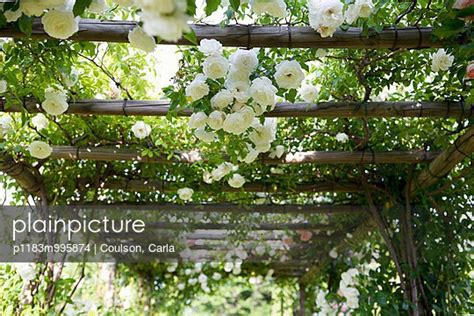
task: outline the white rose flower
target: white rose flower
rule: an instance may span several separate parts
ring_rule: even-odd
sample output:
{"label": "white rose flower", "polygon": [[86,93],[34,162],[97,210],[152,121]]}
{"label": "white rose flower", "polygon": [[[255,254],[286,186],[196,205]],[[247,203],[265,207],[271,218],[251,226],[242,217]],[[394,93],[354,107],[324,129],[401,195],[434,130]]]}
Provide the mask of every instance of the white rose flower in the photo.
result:
{"label": "white rose flower", "polygon": [[327,54],[327,51],[324,49],[320,49],[322,48],[318,49],[317,49],[315,53],[316,56],[320,58],[324,58]]}
{"label": "white rose flower", "polygon": [[137,26],[137,27],[130,31],[128,35],[128,39],[131,45],[136,48],[143,50],[150,53],[154,51],[156,47],[156,43],[154,38],[145,33],[142,28]]}
{"label": "white rose flower", "polygon": [[208,132],[203,128],[197,128],[194,133],[195,136],[199,139],[206,143],[210,143],[214,141],[216,139],[217,135],[213,132]]}
{"label": "white rose flower", "polygon": [[131,129],[135,137],[141,139],[145,138],[149,136],[151,132],[151,126],[142,121],[137,121],[132,127]]}
{"label": "white rose flower", "polygon": [[226,116],[224,112],[218,111],[217,110],[212,112],[211,112],[208,118],[207,123],[212,129],[217,130],[221,129],[225,120]]}
{"label": "white rose flower", "polygon": [[108,7],[105,2],[105,0],[92,0],[91,4],[89,5],[88,10],[93,13],[98,14],[104,13],[108,8]]}
{"label": "white rose flower", "polygon": [[186,87],[185,92],[187,97],[193,102],[198,100],[209,94],[210,89],[209,88],[209,87],[205,81],[205,77],[203,75],[199,76],[199,75]]}
{"label": "white rose flower", "polygon": [[236,68],[237,67],[231,64],[229,70],[227,77],[227,80],[230,81],[241,81],[248,82],[249,80],[249,78],[252,72],[249,72],[248,70]]}
{"label": "white rose flower", "polygon": [[229,57],[230,63],[237,69],[248,71],[249,73],[253,71],[257,68],[258,64],[258,59],[256,53],[252,50],[245,50],[239,49]]}
{"label": "white rose flower", "polygon": [[207,57],[203,64],[203,70],[204,74],[209,78],[214,79],[224,78],[227,73],[229,68],[229,63],[227,59],[220,55],[212,55],[208,57]]}
{"label": "white rose flower", "polygon": [[201,283],[207,283],[207,281],[208,277],[205,274],[201,273],[198,277],[198,282]]}
{"label": "white rose flower", "polygon": [[368,18],[372,12],[374,8],[374,6],[371,0],[356,0],[354,4],[350,4],[347,9],[345,13],[345,19],[348,24],[351,24],[356,21],[359,17],[364,18]]}
{"label": "white rose flower", "polygon": [[279,145],[274,148],[276,149],[272,151],[269,155],[269,157],[273,159],[274,158],[281,158],[285,151],[285,147],[281,145]]}
{"label": "white rose flower", "polygon": [[60,115],[67,111],[69,105],[66,100],[62,95],[58,94],[50,97],[43,101],[41,105],[42,107],[46,112],[47,113],[51,115],[56,116]]}
{"label": "white rose flower", "polygon": [[242,106],[237,112],[241,114],[243,116],[245,129],[251,126],[254,121],[256,115],[252,107],[248,106]]}
{"label": "white rose flower", "polygon": [[42,23],[44,27],[44,30],[49,36],[60,39],[66,39],[70,37],[78,31],[79,27],[79,18],[74,17],[74,15],[71,11],[51,10],[42,16]]}
{"label": "white rose flower", "polygon": [[135,1],[136,0],[114,0],[112,1],[118,5],[126,7],[129,7],[133,5]]}
{"label": "white rose flower", "polygon": [[310,103],[315,101],[315,100],[318,96],[319,92],[318,88],[312,85],[306,85],[302,87],[301,87],[299,91],[299,93],[302,99],[307,102]]}
{"label": "white rose flower", "polygon": [[263,14],[268,13],[268,14],[277,18],[284,18],[286,15],[286,5],[285,1],[281,0],[252,0],[250,3],[252,7],[252,11],[256,14]]}
{"label": "white rose flower", "polygon": [[226,90],[222,90],[219,92],[211,98],[211,105],[214,109],[221,110],[225,108],[230,105],[233,101],[234,97],[232,93],[230,91]]}
{"label": "white rose flower", "polygon": [[182,291],[183,289],[184,291],[185,285],[184,283],[183,283],[179,283],[177,286],[178,290]]}
{"label": "white rose flower", "polygon": [[4,94],[7,90],[7,82],[4,80],[0,80],[0,94]]}
{"label": "white rose flower", "polygon": [[190,188],[184,187],[186,188],[182,188],[177,191],[179,198],[186,201],[191,199],[194,192],[194,190]]}
{"label": "white rose flower", "polygon": [[32,125],[38,130],[40,130],[44,129],[48,126],[49,122],[49,121],[44,114],[40,113],[36,115],[31,119],[31,121]]}
{"label": "white rose flower", "polygon": [[211,175],[213,180],[215,181],[219,181],[233,170],[236,167],[231,163],[227,162],[223,162],[225,163],[220,164],[216,169],[212,170]]}
{"label": "white rose flower", "polygon": [[446,71],[452,66],[454,59],[455,58],[451,55],[446,53],[447,52],[443,49],[439,49],[438,51],[431,56],[432,60],[432,63],[431,68],[433,72]]}
{"label": "white rose flower", "polygon": [[222,46],[222,44],[218,41],[214,39],[202,39],[200,42],[199,48],[198,48],[201,53],[208,55],[212,55],[221,54]]}
{"label": "white rose flower", "polygon": [[336,249],[332,249],[329,253],[329,255],[332,259],[336,259],[338,257],[338,253],[337,253]]}
{"label": "white rose flower", "polygon": [[296,60],[288,61],[285,60],[279,63],[276,67],[276,72],[274,76],[277,83],[280,88],[289,89],[295,88],[296,89],[300,87],[301,83],[305,77],[300,64]]}
{"label": "white rose flower", "polygon": [[246,156],[244,158],[240,159],[239,160],[248,164],[253,163],[257,158],[259,154],[259,151],[255,150],[250,144],[247,144],[248,152]]}
{"label": "white rose flower", "polygon": [[222,275],[217,272],[214,272],[212,276],[213,279],[217,281],[221,279]]}
{"label": "white rose flower", "polygon": [[276,103],[276,96],[277,88],[272,84],[271,80],[266,77],[260,77],[262,78],[257,78],[253,80],[250,89],[250,94],[254,101],[258,104],[264,107],[269,106],[273,108]]}
{"label": "white rose flower", "polygon": [[225,86],[232,94],[234,97],[238,102],[243,103],[247,102],[250,97],[250,83],[247,81],[226,81]]}
{"label": "white rose flower", "polygon": [[50,156],[52,152],[52,147],[46,143],[42,141],[33,141],[29,146],[29,151],[31,156],[40,159],[44,159]]}
{"label": "white rose flower", "polygon": [[4,14],[6,21],[7,22],[9,23],[17,21],[22,15],[22,11],[19,9],[15,10],[17,11],[7,10],[4,13]]}
{"label": "white rose flower", "polygon": [[244,117],[241,113],[237,112],[227,115],[222,127],[222,129],[226,132],[233,134],[238,135],[242,134],[248,127],[248,125],[246,125],[246,121]]}
{"label": "white rose flower", "polygon": [[172,15],[160,15],[150,14],[145,11],[141,16],[144,23],[143,27],[146,33],[152,36],[157,36],[166,41],[171,42],[177,42],[181,38],[183,33],[190,32],[190,28],[187,22],[189,18],[186,14],[182,13],[176,13]]}
{"label": "white rose flower", "polygon": [[233,187],[234,188],[238,188],[242,187],[245,182],[246,181],[244,177],[239,174],[233,174],[233,175],[228,181],[229,186]]}
{"label": "white rose flower", "polygon": [[20,6],[19,11],[23,12],[26,15],[31,17],[36,16],[41,16],[47,8],[47,5],[41,1],[33,0],[24,0],[20,2]]}
{"label": "white rose flower", "polygon": [[15,263],[13,264],[14,266],[16,271],[24,281],[28,282],[34,280],[36,277],[35,263]]}
{"label": "white rose flower", "polygon": [[208,117],[205,113],[201,111],[202,112],[193,113],[190,118],[188,123],[188,127],[191,128],[202,128],[205,126],[208,119]]}
{"label": "white rose flower", "polygon": [[153,0],[135,0],[135,4],[143,10],[143,11],[158,15],[170,15],[176,11],[180,11],[182,12],[186,10],[186,2],[182,0],[157,0],[159,1]]}
{"label": "white rose flower", "polygon": [[0,137],[2,137],[11,130],[12,126],[12,122],[13,122],[12,118],[8,115],[4,115],[0,116]]}
{"label": "white rose flower", "polygon": [[341,143],[345,143],[349,140],[349,136],[345,133],[338,133],[335,138],[336,138],[337,141]]}
{"label": "white rose flower", "polygon": [[274,141],[276,136],[275,134],[275,130],[273,130],[272,126],[266,124],[266,125],[257,128],[249,134],[249,138],[257,147],[261,146],[266,149],[268,143],[269,144]]}
{"label": "white rose flower", "polygon": [[57,89],[52,87],[48,87],[44,92],[45,99],[53,98],[57,97],[60,98],[67,99],[67,95],[65,91],[61,89]]}
{"label": "white rose flower", "polygon": [[310,26],[318,32],[319,32],[322,37],[332,37],[334,33],[337,29],[343,23],[344,19],[342,11],[343,9],[343,4],[338,0],[308,0],[309,20]]}
{"label": "white rose flower", "polygon": [[212,175],[210,172],[206,171],[204,171],[203,174],[203,181],[208,184],[211,184],[213,182]]}

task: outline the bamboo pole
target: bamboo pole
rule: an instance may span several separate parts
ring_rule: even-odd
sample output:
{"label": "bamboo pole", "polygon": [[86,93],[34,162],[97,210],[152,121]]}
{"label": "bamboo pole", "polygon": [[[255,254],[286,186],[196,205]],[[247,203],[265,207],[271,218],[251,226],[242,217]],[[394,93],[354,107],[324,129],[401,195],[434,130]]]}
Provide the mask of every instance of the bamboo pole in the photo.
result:
{"label": "bamboo pole", "polygon": [[[323,38],[312,28],[304,26],[290,26],[285,25],[277,26],[231,25],[224,27],[217,25],[190,25],[196,35],[197,42],[204,38],[215,39],[221,42],[224,46],[249,48],[256,47],[312,48],[372,48],[376,49],[385,48],[393,49],[398,48],[411,48],[415,49],[443,47],[444,41],[433,41],[431,27],[386,28],[379,32],[371,30],[367,36],[362,34],[361,28],[349,28],[345,30],[338,29],[332,37]],[[115,21],[82,19],[79,24],[79,31],[69,39],[75,41],[118,42],[128,43],[128,32],[138,25],[136,21]],[[48,37],[39,18],[33,22],[31,37],[35,39],[44,39]],[[0,29],[0,37],[18,38],[27,36],[11,25]],[[160,41],[160,44],[181,45],[190,45],[190,42],[183,38],[175,43]],[[462,42],[461,38],[457,41]]]}
{"label": "bamboo pole", "polygon": [[[100,186],[105,189],[116,190],[121,190],[131,192],[151,192],[155,191],[166,192],[175,192],[179,188],[179,184],[156,180],[150,180],[134,179],[130,180],[124,179],[109,179]],[[319,181],[320,182],[295,184],[295,187],[285,188],[286,192],[290,193],[309,192],[327,192],[352,193],[363,192],[359,182],[341,182]],[[281,189],[277,184],[253,182],[255,183],[246,183],[241,189],[233,188],[226,185],[219,188],[219,191],[224,192],[258,192],[277,193]],[[205,183],[199,183],[192,186],[195,190],[206,191],[207,188],[211,189],[213,187]]]}
{"label": "bamboo pole", "polygon": [[[280,159],[274,159],[264,156],[258,160],[264,164],[306,164],[310,163],[327,164],[358,164],[381,163],[387,164],[414,163],[428,162],[433,160],[440,152],[430,152],[422,150],[415,150],[411,151],[374,152],[370,151],[343,152],[314,151],[291,153],[286,154]],[[164,164],[179,163],[194,163],[207,161],[196,151],[176,153],[176,158],[168,159],[167,155],[151,157],[141,155],[139,150],[134,149],[110,147],[91,147],[83,148],[71,146],[53,146],[53,151],[50,157],[52,159],[79,160],[114,161],[136,161],[144,163],[160,163]]]}
{"label": "bamboo pole", "polygon": [[[265,113],[265,117],[307,117],[330,118],[347,118],[356,117],[360,118],[379,117],[419,117],[442,118],[474,118],[474,106],[467,106],[460,102],[419,102],[415,101],[395,102],[385,101],[387,102],[370,102],[363,104],[352,102],[322,102],[317,104],[305,103],[290,103],[286,102],[278,103],[273,111]],[[158,116],[166,116],[169,111],[169,101],[161,100],[78,100],[70,103],[68,109],[65,114],[97,115]],[[0,111],[9,112],[20,112],[25,110],[30,113],[36,113],[42,111],[37,101],[31,99],[22,104],[15,104],[7,108],[5,106],[5,100],[0,100]],[[189,116],[193,113],[189,108],[177,112],[178,116]]]}
{"label": "bamboo pole", "polygon": [[4,152],[0,152],[0,171],[6,174],[14,179],[18,184],[22,188],[28,193],[37,196],[40,194],[41,188],[41,179],[36,175],[33,172],[25,163],[20,162],[16,162],[13,157],[9,155]]}
{"label": "bamboo pole", "polygon": [[449,147],[433,160],[427,168],[420,173],[408,190],[409,196],[413,196],[417,191],[426,189],[450,173],[455,166],[466,158],[472,159],[472,154],[474,150],[474,126],[471,126],[466,132],[455,140]]}

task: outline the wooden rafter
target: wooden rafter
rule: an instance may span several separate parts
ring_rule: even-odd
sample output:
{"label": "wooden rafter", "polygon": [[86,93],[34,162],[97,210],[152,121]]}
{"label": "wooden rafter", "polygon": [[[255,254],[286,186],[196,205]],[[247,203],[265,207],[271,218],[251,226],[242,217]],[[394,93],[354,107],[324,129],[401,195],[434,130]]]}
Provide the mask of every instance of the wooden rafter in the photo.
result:
{"label": "wooden rafter", "polygon": [[40,194],[42,180],[39,175],[35,174],[29,166],[22,162],[17,162],[11,155],[1,152],[0,155],[0,171],[6,174],[15,180],[21,188],[22,188],[28,193],[37,196]]}
{"label": "wooden rafter", "polygon": [[474,151],[474,126],[470,126],[464,134],[457,138],[450,146],[431,162],[429,166],[419,174],[417,178],[413,182],[409,189],[409,195],[413,196],[417,191],[426,189],[450,173],[453,168],[459,163],[468,158],[472,159],[472,154]]}
{"label": "wooden rafter", "polygon": [[[105,189],[118,190],[133,192],[151,192],[155,191],[164,192],[175,192],[180,185],[164,181],[156,180],[134,179],[130,180],[124,179],[108,179],[100,186]],[[309,192],[329,192],[350,193],[363,192],[360,183],[356,182],[341,181],[337,182],[333,181],[319,181],[311,183],[301,183],[289,188],[285,188],[286,193]],[[224,185],[218,189],[222,192],[255,192],[278,193],[281,188],[275,184],[260,182],[255,182],[251,183],[246,183],[241,189],[234,188]],[[194,190],[199,191],[204,191],[212,187],[203,182],[193,185]]]}
{"label": "wooden rafter", "polygon": [[[316,31],[309,27],[301,26],[260,26],[232,25],[224,27],[217,25],[190,25],[195,32],[198,43],[202,38],[210,38],[218,40],[225,46],[238,47],[274,47],[297,48],[372,48],[376,49],[385,48],[428,48],[443,47],[443,41],[433,41],[432,36],[432,28],[425,27],[393,28],[386,28],[379,32],[371,31],[366,37],[360,28],[349,28],[345,30],[339,30],[331,37],[322,38]],[[121,42],[128,42],[128,34],[138,23],[134,21],[106,21],[82,19],[79,25],[79,31],[68,39],[78,41]],[[40,19],[36,19],[33,24],[31,36],[36,39],[43,39],[48,37],[44,30]],[[26,35],[12,26],[8,26],[0,30],[0,37],[7,37],[18,38]],[[185,45],[190,45],[190,42],[183,38],[175,43],[160,41],[160,44]]]}
{"label": "wooden rafter", "polygon": [[[265,117],[308,117],[329,118],[372,117],[400,117],[463,118],[474,117],[473,106],[466,106],[460,102],[428,102],[407,101],[405,102],[370,102],[363,104],[352,102],[322,102],[317,104],[305,103],[290,103],[286,102],[278,103],[273,111],[265,113]],[[169,109],[169,101],[155,100],[130,100],[126,101],[122,100],[78,100],[70,103],[68,109],[64,114],[98,115],[129,115],[152,116],[167,116]],[[26,110],[30,113],[34,113],[42,111],[36,100],[28,100],[23,104],[16,104],[6,108],[4,100],[0,100],[0,108],[5,112],[20,112]],[[189,116],[192,112],[189,108],[178,112],[178,116]]]}
{"label": "wooden rafter", "polygon": [[[267,156],[258,159],[258,161],[264,164],[305,164],[309,163],[328,164],[356,164],[379,163],[416,163],[432,161],[440,152],[432,152],[421,150],[415,150],[411,151],[401,151],[381,152],[365,151],[343,152],[314,151],[291,153],[286,154],[280,159],[274,159]],[[160,163],[164,164],[173,163],[188,163],[205,162],[199,152],[195,151],[178,153],[176,158],[169,159],[167,155],[152,157],[142,156],[138,150],[133,149],[109,147],[87,147],[83,148],[70,146],[54,146],[50,159],[82,160],[111,161],[137,161],[145,163]]]}

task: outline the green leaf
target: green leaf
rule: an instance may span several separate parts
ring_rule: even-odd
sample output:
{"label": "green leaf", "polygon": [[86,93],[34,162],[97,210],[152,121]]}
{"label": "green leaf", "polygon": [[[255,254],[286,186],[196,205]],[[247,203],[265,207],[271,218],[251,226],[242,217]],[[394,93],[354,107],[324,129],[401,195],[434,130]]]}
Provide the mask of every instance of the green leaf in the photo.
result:
{"label": "green leaf", "polygon": [[206,6],[205,11],[208,16],[212,14],[212,13],[216,11],[219,6],[221,2],[221,0],[207,0],[206,3],[207,3]]}
{"label": "green leaf", "polygon": [[183,37],[191,43],[195,45],[198,45],[196,35],[194,30],[192,28],[191,32],[190,32],[183,34]]}
{"label": "green leaf", "polygon": [[238,10],[240,6],[240,0],[230,0],[230,3],[231,7],[234,11],[238,11]]}
{"label": "green leaf", "polygon": [[474,15],[474,6],[472,5],[464,9],[457,11],[457,12],[456,16],[460,18],[468,17]]}
{"label": "green leaf", "polygon": [[294,103],[296,99],[297,94],[297,90],[295,89],[290,89],[287,93],[285,97],[289,102]]}
{"label": "green leaf", "polygon": [[28,35],[29,36],[31,36],[32,32],[32,27],[34,18],[23,15],[22,15],[18,21],[18,26],[21,32],[22,32]]}
{"label": "green leaf", "polygon": [[92,0],[77,0],[74,5],[73,10],[74,16],[78,16],[84,13],[85,9],[91,5]]}

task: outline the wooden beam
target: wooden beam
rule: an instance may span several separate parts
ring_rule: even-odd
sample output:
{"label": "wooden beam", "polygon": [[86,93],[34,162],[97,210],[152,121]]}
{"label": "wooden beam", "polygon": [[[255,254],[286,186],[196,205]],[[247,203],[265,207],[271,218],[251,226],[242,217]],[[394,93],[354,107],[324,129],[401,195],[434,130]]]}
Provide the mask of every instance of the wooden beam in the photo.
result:
{"label": "wooden beam", "polygon": [[6,174],[15,180],[21,188],[31,195],[37,196],[40,194],[41,184],[41,179],[39,175],[35,175],[31,168],[23,162],[16,162],[12,156],[4,152],[0,152],[0,171]]}
{"label": "wooden beam", "polygon": [[[400,48],[410,48],[414,49],[443,47],[445,43],[441,41],[433,41],[432,28],[427,27],[387,28],[377,32],[372,29],[366,37],[360,28],[349,28],[345,30],[338,29],[332,37],[323,38],[312,28],[304,26],[293,26],[289,27],[285,25],[275,26],[231,25],[224,27],[217,25],[190,25],[195,32],[198,43],[202,38],[218,39],[224,46],[237,47],[273,47],[296,48],[372,48],[376,49],[385,48],[391,49]],[[78,32],[68,39],[75,41],[118,42],[128,43],[128,32],[138,25],[136,21],[116,21],[81,19]],[[31,38],[44,39],[48,37],[39,18],[33,22]],[[20,38],[27,36],[11,25],[0,29],[0,37]],[[160,44],[181,45],[191,45],[184,37],[176,43],[160,41]],[[462,42],[460,38],[457,42]]]}
{"label": "wooden beam", "polygon": [[409,195],[412,196],[419,190],[425,190],[450,173],[455,166],[466,158],[472,159],[472,154],[474,151],[474,126],[471,126],[459,137],[450,146],[431,162],[429,166],[419,174],[417,178],[413,182],[409,189]]}
{"label": "wooden beam", "polygon": [[156,222],[147,224],[147,228],[151,229],[155,228],[159,229],[178,230],[188,229],[193,230],[199,229],[210,230],[216,229],[237,230],[243,229],[272,231],[277,230],[297,230],[301,229],[308,230],[336,230],[338,226],[331,224],[296,223],[260,223],[256,224],[242,223],[188,223]]}
{"label": "wooden beam", "polygon": [[[100,186],[105,189],[128,191],[129,192],[151,192],[155,191],[164,192],[175,192],[179,188],[179,184],[156,180],[148,180],[134,179],[130,180],[124,179],[109,179]],[[286,193],[313,192],[327,192],[350,193],[365,192],[359,183],[355,182],[351,182],[319,181],[320,182],[296,184],[293,188],[285,188]],[[277,184],[253,182],[255,183],[246,183],[241,189],[234,188],[224,185],[218,189],[222,192],[256,192],[277,193],[281,190]],[[201,191],[211,190],[212,186],[203,182],[192,186],[194,190]]]}
{"label": "wooden beam", "polygon": [[[306,164],[310,163],[325,164],[358,164],[381,163],[391,164],[428,162],[433,160],[440,152],[429,152],[422,150],[415,150],[411,151],[374,152],[368,151],[344,152],[314,151],[291,153],[286,154],[280,159],[272,159],[267,156],[262,157],[259,161],[264,164]],[[177,158],[168,159],[167,155],[153,157],[141,156],[140,151],[135,149],[108,147],[90,147],[84,148],[69,146],[54,146],[50,159],[81,160],[112,161],[136,161],[146,163],[160,163],[164,164],[175,163],[193,163],[205,161],[197,151],[185,152],[177,153]]]}
{"label": "wooden beam", "polygon": [[113,211],[148,211],[171,212],[194,213],[199,212],[230,213],[245,214],[255,213],[268,214],[285,214],[289,213],[294,214],[345,214],[362,213],[367,211],[366,207],[362,205],[353,205],[349,204],[343,205],[305,205],[291,204],[279,205],[269,204],[255,205],[223,204],[189,204],[183,205],[169,203],[165,204],[133,205],[97,205],[86,206],[90,209]]}
{"label": "wooden beam", "polygon": [[[474,117],[473,106],[467,106],[460,102],[425,102],[409,101],[407,102],[369,102],[362,105],[355,102],[322,102],[317,104],[305,103],[290,103],[286,102],[278,103],[273,111],[265,113],[265,117],[296,117],[345,118],[358,117],[362,118],[377,117],[399,117],[466,118]],[[70,103],[68,109],[64,114],[97,115],[113,115],[166,116],[169,110],[169,101],[157,100],[128,100],[125,104],[124,100],[78,100]],[[30,113],[35,113],[43,111],[37,101],[29,99],[23,104],[15,104],[6,108],[5,100],[0,100],[0,110],[6,112],[20,112],[25,110]],[[192,112],[189,108],[178,112],[178,116],[190,116]]]}

